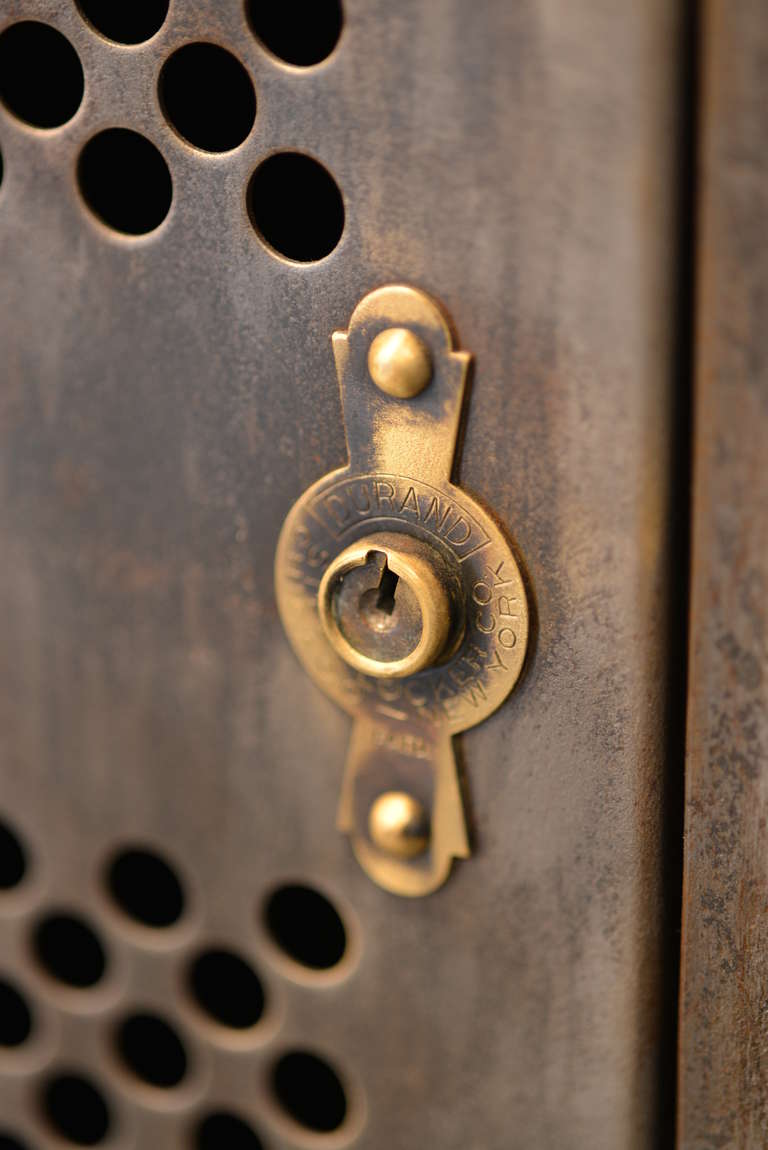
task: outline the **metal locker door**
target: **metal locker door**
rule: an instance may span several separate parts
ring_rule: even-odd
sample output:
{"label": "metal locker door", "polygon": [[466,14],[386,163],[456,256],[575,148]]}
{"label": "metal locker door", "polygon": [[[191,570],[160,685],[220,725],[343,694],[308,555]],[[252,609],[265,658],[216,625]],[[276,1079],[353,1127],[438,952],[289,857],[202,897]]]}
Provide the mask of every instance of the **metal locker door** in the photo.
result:
{"label": "metal locker door", "polygon": [[[340,30],[331,3],[286,20],[290,5],[174,0],[143,28],[92,2],[8,0],[0,15],[1,268],[0,627],[1,781],[0,991],[23,1021],[0,1052],[0,1127],[22,1145],[345,1147],[510,1150],[656,1146],[665,1126],[661,1068],[672,1035],[664,969],[664,806],[679,572],[673,566],[680,74],[687,28],[679,5],[648,3],[345,0]],[[366,294],[386,284],[407,284],[441,301],[474,365],[459,482],[509,530],[530,592],[532,632],[525,671],[509,700],[457,743],[466,789],[472,853],[431,896],[405,900],[379,888],[358,865],[334,822],[351,722],[301,669],[278,620],[272,569],[279,531],[292,505],[312,483],[346,461],[346,445],[331,341]]]}

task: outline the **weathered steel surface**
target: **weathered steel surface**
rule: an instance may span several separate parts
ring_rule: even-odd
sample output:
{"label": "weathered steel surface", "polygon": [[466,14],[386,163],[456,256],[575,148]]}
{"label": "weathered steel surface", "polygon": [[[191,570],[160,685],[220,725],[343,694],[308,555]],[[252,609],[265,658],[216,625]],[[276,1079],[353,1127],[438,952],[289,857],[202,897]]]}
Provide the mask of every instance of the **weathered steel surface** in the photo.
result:
{"label": "weathered steel surface", "polygon": [[[231,1103],[257,1123],[270,1150],[304,1144],[279,1122],[264,1081],[275,1051],[308,1043],[333,1059],[363,1099],[349,1128],[328,1145],[453,1150],[612,1150],[655,1146],[660,1022],[660,857],[669,591],[666,538],[669,503],[678,12],[667,0],[428,1],[348,0],[343,40],[329,62],[304,73],[280,66],[253,41],[239,3],[173,1],[169,21],[151,43],[128,51],[98,39],[68,1],[10,0],[0,20],[35,13],[52,20],[78,48],[86,74],[86,102],[71,124],[43,136],[0,112],[5,175],[0,192],[0,715],[2,811],[24,831],[36,860],[35,881],[1,907],[0,964],[26,984],[42,1018],[41,1037],[24,1061],[0,1063],[0,1114],[39,1145],[48,1145],[33,1104],[39,1070],[69,1059],[98,1075],[120,1120],[115,1145],[178,1147],[205,1100]],[[534,595],[537,629],[527,672],[509,703],[461,743],[474,825],[474,855],[436,896],[412,904],[383,893],[359,870],[333,820],[350,725],[310,682],[288,647],[275,610],[271,566],[281,521],[303,490],[346,457],[330,340],[366,291],[396,279],[442,297],[477,365],[460,482],[487,500],[517,539]],[[280,147],[304,148],[330,166],[346,198],[344,239],[326,261],[300,268],[273,258],[256,239],[245,211],[245,185],[260,156]],[[254,130],[240,150],[209,156],[185,146],[164,122],[155,95],[156,76],[171,47],[205,34],[234,49],[253,75],[259,101]],[[171,167],[175,201],[164,227],[144,241],[117,241],[87,218],[74,187],[74,157],[96,127],[115,123],[147,133]],[[233,943],[257,963],[275,1008],[275,1038],[245,1050],[216,1043],[195,1021],[179,983],[190,945],[208,938]],[[285,876],[313,879],[337,901],[355,938],[355,954],[336,979],[296,981],[268,947],[257,911],[265,889]],[[191,892],[191,918],[163,948],[125,930],[99,890],[104,853],[133,839],[159,844],[177,861]],[[29,962],[26,935],[37,908],[60,901],[84,908],[104,932],[114,963],[107,987],[73,1001],[37,974]],[[111,1055],[114,1016],[133,1002],[156,1003],[183,1028],[197,1070],[167,1106],[127,1083]]]}
{"label": "weathered steel surface", "polygon": [[705,6],[696,392],[695,397],[693,566],[690,653],[680,1071],[680,1143],[682,1150],[762,1150],[768,1141],[768,471],[768,261],[764,244],[768,228],[768,72],[768,14],[762,0],[712,0]]}

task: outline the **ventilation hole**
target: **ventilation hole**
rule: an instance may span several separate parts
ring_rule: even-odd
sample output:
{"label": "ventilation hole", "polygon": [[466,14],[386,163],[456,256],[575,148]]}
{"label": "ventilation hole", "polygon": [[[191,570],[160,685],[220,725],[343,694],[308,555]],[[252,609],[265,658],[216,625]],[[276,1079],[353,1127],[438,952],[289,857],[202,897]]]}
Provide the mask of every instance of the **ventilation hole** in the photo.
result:
{"label": "ventilation hole", "polygon": [[181,1041],[175,1031],[161,1018],[148,1014],[137,1014],[129,1017],[120,1026],[117,1037],[118,1050],[127,1067],[141,1080],[156,1087],[171,1088],[179,1084],[185,1075],[187,1068],[187,1056]]}
{"label": "ventilation hole", "polygon": [[78,0],[78,6],[84,18],[99,32],[105,37],[121,44],[136,44],[148,40],[160,29],[166,17],[169,5],[168,0]]}
{"label": "ventilation hole", "polygon": [[66,37],[49,25],[35,21],[24,21],[10,25],[0,36],[0,99],[13,114],[23,121],[40,128],[52,128],[60,126],[72,118],[81,104],[84,90],[84,76],[78,55]]}
{"label": "ventilation hole", "polygon": [[195,1136],[195,1145],[198,1150],[262,1150],[263,1144],[254,1131],[246,1122],[231,1113],[225,1112],[217,1112],[209,1115],[198,1126]]}
{"label": "ventilation hole", "polygon": [[74,1074],[63,1074],[52,1079],[45,1088],[43,1096],[43,1107],[49,1123],[60,1136],[76,1145],[91,1146],[101,1142],[109,1130],[110,1116],[106,1101],[93,1083],[84,1077]]}
{"label": "ventilation hole", "polygon": [[24,877],[27,867],[25,852],[18,837],[5,822],[0,821],[0,890],[8,890],[18,885]]}
{"label": "ventilation hole", "polygon": [[312,1130],[326,1133],[337,1129],[342,1123],[346,1115],[347,1105],[344,1091],[338,1076],[328,1063],[307,1051],[295,1051],[284,1055],[273,1068],[273,1087],[277,1098],[288,1114],[298,1123]]}
{"label": "ventilation hole", "polygon": [[78,180],[81,192],[90,209],[106,224],[117,231],[131,235],[145,234],[159,226],[168,213],[172,198],[172,181],[166,162],[156,147],[144,136],[125,128],[111,128],[96,134],[83,148],[78,163]]}
{"label": "ventilation hole", "polygon": [[28,1146],[10,1133],[0,1129],[0,1150],[28,1150]]}
{"label": "ventilation hole", "polygon": [[32,1027],[32,1019],[30,1009],[21,994],[9,983],[4,980],[0,979],[0,1047],[16,1047],[20,1045],[29,1037]]}
{"label": "ventilation hole", "polygon": [[210,43],[191,43],[177,50],[166,62],[160,74],[159,87],[160,102],[166,117],[180,136],[199,149],[210,152],[224,152],[235,148],[245,140],[253,125],[256,112],[256,98],[252,82],[243,65],[229,51]]}
{"label": "ventilation hole", "polygon": [[73,987],[84,988],[92,986],[99,981],[105,971],[106,961],[104,950],[97,936],[83,919],[62,912],[48,916],[39,923],[35,930],[33,942],[36,955],[41,964],[54,978]]}
{"label": "ventilation hole", "polygon": [[330,55],[340,37],[343,20],[340,0],[284,0],[280,2],[260,0],[247,0],[246,7],[247,18],[255,35],[270,52],[286,62],[299,66],[308,66],[318,63]]}
{"label": "ventilation hole", "polygon": [[235,954],[224,950],[210,950],[201,954],[193,963],[190,973],[190,986],[196,1000],[202,1009],[215,1020],[225,1026],[240,1029],[252,1027],[259,1021],[264,1009],[264,992],[260,981],[256,974],[246,962]]}
{"label": "ventilation hole", "polygon": [[338,245],[344,226],[344,207],[340,191],[333,178],[323,166],[307,155],[295,152],[279,152],[265,159],[252,175],[248,190],[248,206],[253,226],[267,245],[283,256],[298,262],[314,262],[326,256]]}
{"label": "ventilation hole", "polygon": [[107,872],[107,883],[112,896],[125,914],[145,925],[156,928],[169,927],[179,919],[184,907],[184,894],[179,880],[169,864],[156,854],[144,849],[128,849],[118,854],[112,861]]}
{"label": "ventilation hole", "polygon": [[266,924],[274,940],[291,958],[308,967],[318,970],[330,969],[340,961],[346,949],[346,933],[341,918],[331,903],[318,891],[302,885],[286,885],[276,890],[268,900],[265,910]]}

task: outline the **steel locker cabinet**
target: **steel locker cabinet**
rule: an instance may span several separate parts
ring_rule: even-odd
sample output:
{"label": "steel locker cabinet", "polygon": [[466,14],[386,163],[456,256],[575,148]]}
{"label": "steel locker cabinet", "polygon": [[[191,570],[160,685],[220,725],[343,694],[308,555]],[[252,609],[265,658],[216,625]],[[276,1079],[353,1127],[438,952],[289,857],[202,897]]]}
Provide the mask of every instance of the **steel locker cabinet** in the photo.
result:
{"label": "steel locker cabinet", "polygon": [[[29,1036],[16,998],[17,1045],[0,1050],[0,1127],[30,1147],[76,1142],[118,1147],[207,1146],[248,1133],[210,1118],[231,1111],[268,1147],[598,1150],[659,1145],[663,1106],[660,1065],[674,1035],[665,1006],[663,834],[675,572],[670,565],[676,359],[680,73],[686,30],[682,6],[662,3],[345,0],[339,41],[319,20],[318,63],[288,63],[298,26],[270,47],[264,3],[172,0],[156,31],[99,30],[105,7],[54,0],[8,0],[0,12],[0,49],[15,23],[34,20],[59,31],[75,54],[34,27],[6,42],[0,197],[0,809],[5,890],[0,891],[0,991],[21,994],[33,1017]],[[332,343],[367,293],[388,284],[407,284],[439,301],[455,326],[456,348],[474,357],[459,483],[505,526],[526,580],[532,627],[525,671],[497,713],[458,739],[473,853],[427,898],[399,898],[371,881],[334,825],[351,722],[300,667],[278,618],[272,565],[288,511],[310,485],[345,462],[346,447]],[[219,46],[243,67],[214,52],[176,53],[197,41]]]}
{"label": "steel locker cabinet", "polygon": [[765,610],[768,569],[768,487],[765,464],[768,435],[768,395],[765,356],[766,259],[762,241],[768,217],[765,135],[766,80],[763,67],[768,38],[765,6],[750,0],[731,5],[712,0],[703,7],[697,291],[691,602],[686,776],[685,855],[680,1010],[679,1146],[684,1150],[705,1150],[716,1145],[758,1150],[766,1144],[768,1125],[768,1081],[765,1070],[766,1028],[765,990],[768,979],[768,937],[766,933],[766,740],[768,736],[768,688]]}

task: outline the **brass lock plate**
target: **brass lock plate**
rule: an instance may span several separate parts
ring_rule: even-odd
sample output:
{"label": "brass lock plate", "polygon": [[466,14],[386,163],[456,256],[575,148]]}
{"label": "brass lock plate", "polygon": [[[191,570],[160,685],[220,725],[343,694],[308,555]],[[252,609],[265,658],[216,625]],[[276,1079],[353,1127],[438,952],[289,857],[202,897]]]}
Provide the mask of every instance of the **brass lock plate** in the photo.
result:
{"label": "brass lock plate", "polygon": [[338,825],[347,834],[362,865],[376,882],[397,894],[415,896],[428,893],[444,883],[454,858],[469,855],[467,830],[451,737],[483,720],[505,700],[522,672],[528,640],[530,614],[523,579],[509,540],[488,512],[451,480],[470,356],[454,349],[449,325],[435,301],[414,288],[396,285],[370,292],[355,308],[347,332],[332,335],[349,449],[348,465],[321,478],[294,505],[283,526],[276,557],[276,596],[285,631],[306,672],[355,719],[339,808]]}

